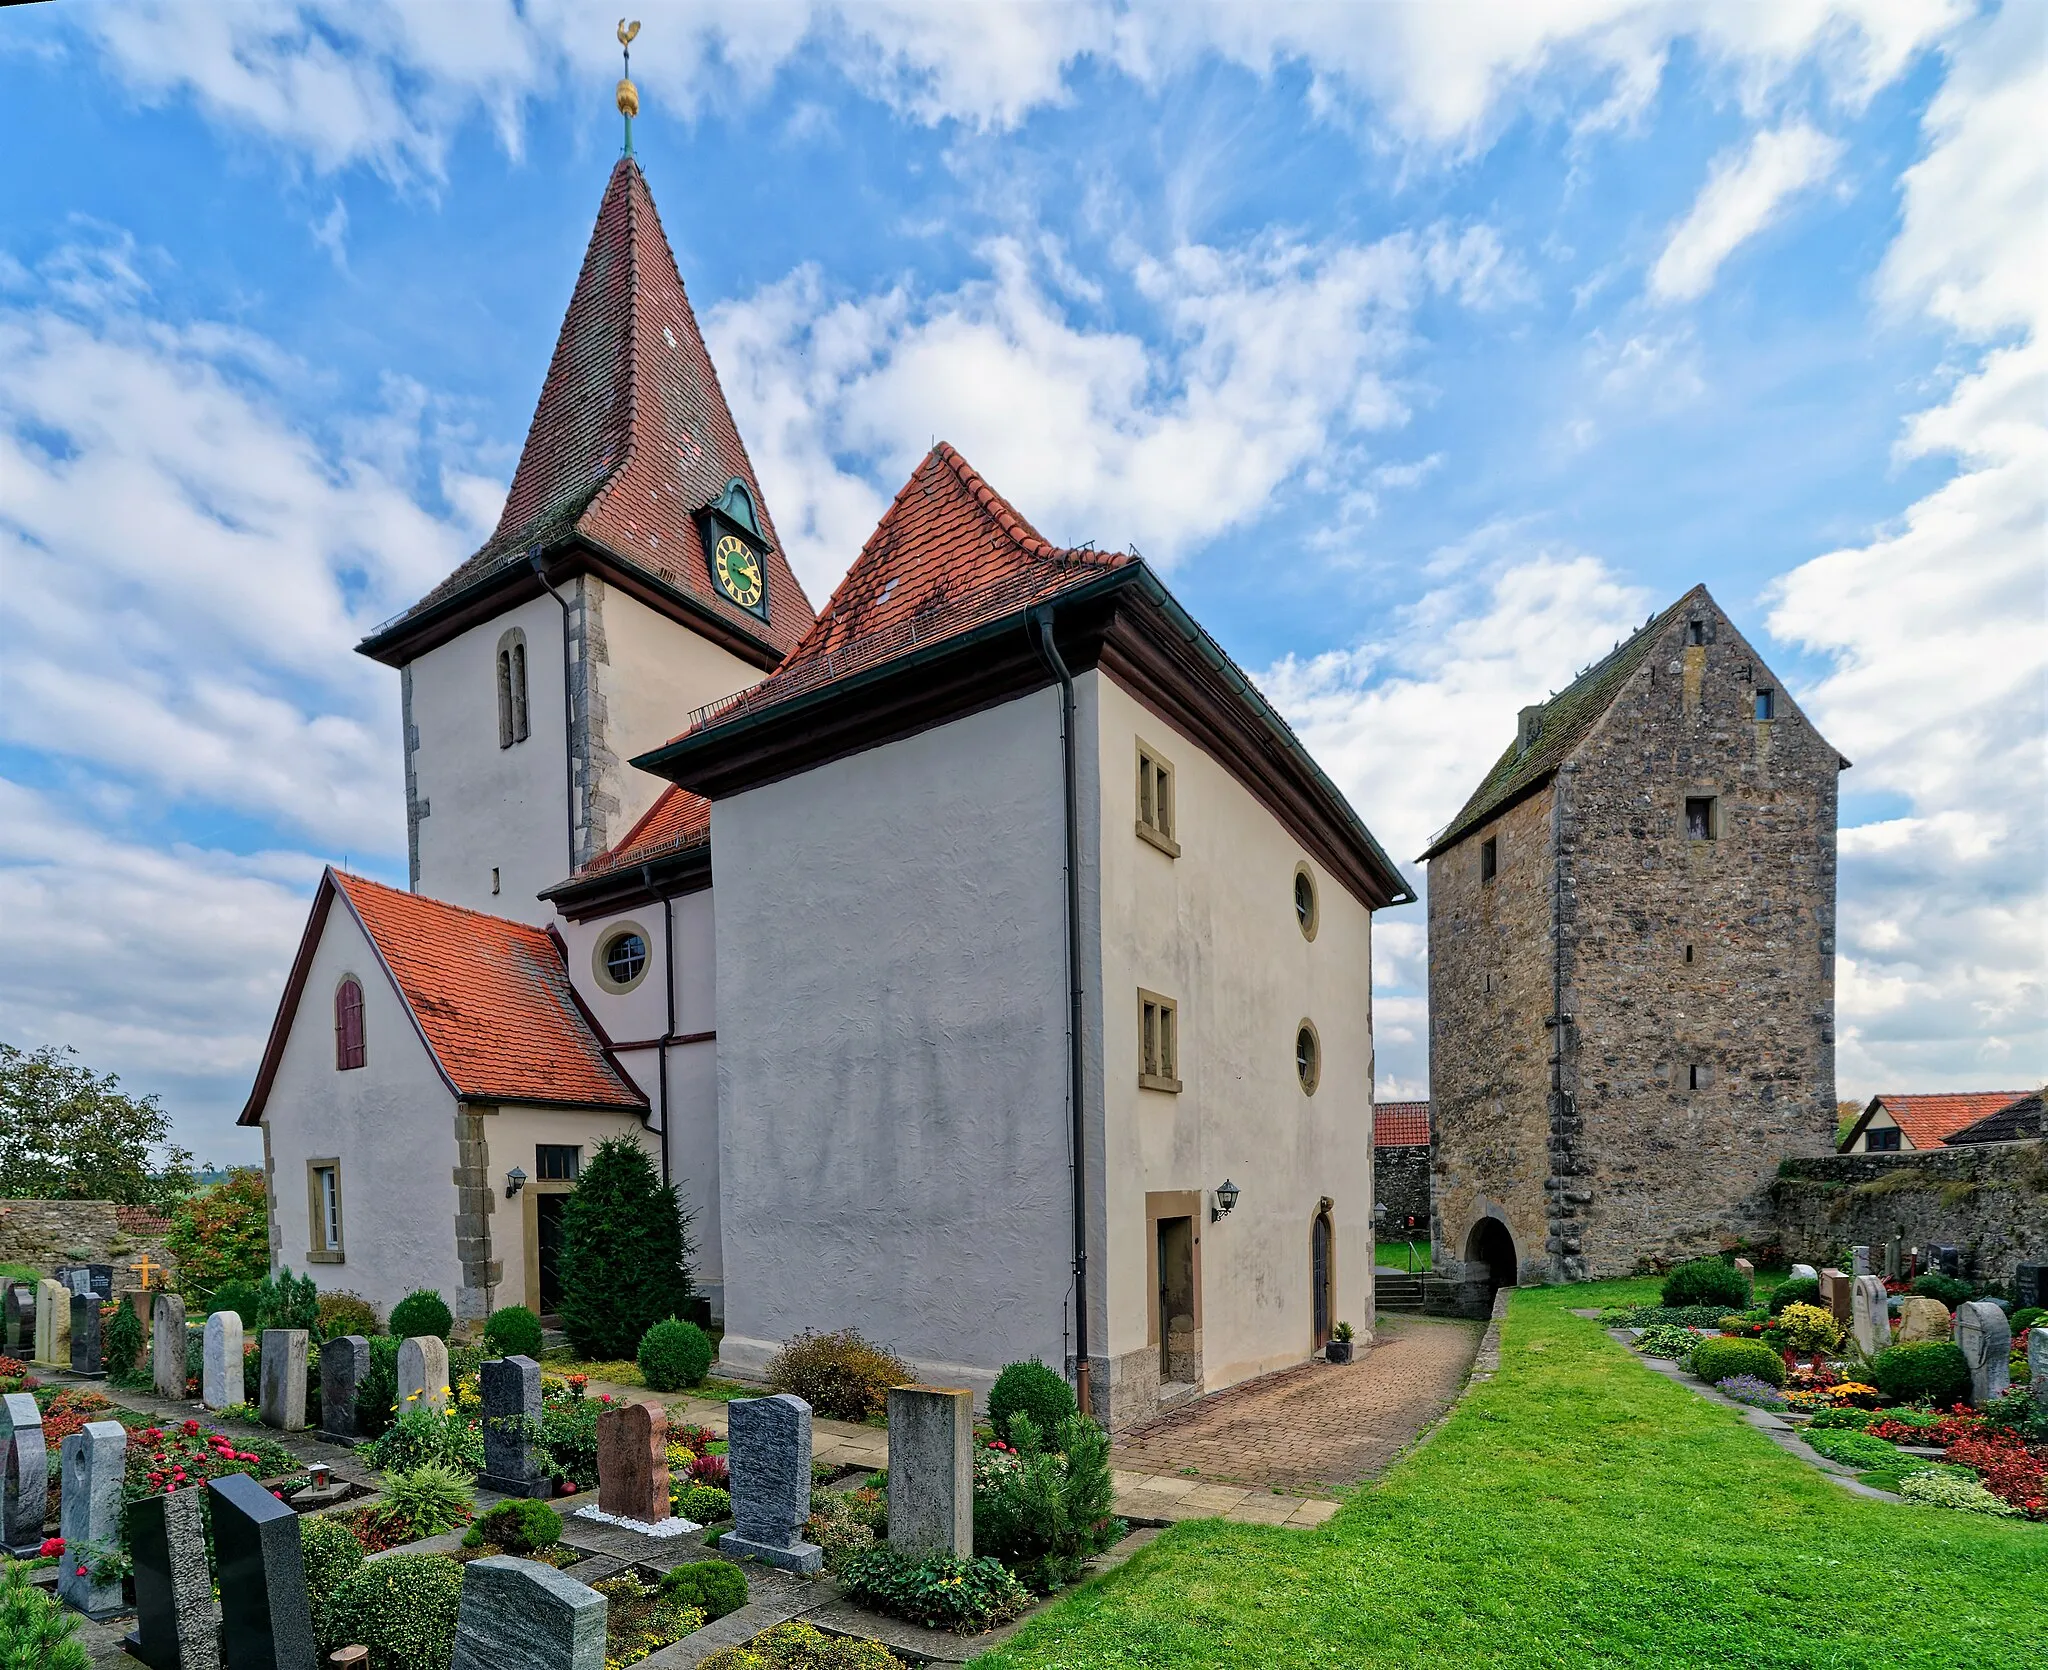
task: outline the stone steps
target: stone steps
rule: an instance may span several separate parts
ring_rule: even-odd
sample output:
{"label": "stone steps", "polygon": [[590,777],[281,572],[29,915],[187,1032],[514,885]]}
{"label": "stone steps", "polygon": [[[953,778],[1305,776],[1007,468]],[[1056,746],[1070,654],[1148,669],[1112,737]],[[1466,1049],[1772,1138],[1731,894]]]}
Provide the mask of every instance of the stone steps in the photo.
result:
{"label": "stone steps", "polygon": [[1378,1310],[1419,1312],[1423,1309],[1425,1295],[1424,1280],[1421,1276],[1375,1271],[1375,1303]]}

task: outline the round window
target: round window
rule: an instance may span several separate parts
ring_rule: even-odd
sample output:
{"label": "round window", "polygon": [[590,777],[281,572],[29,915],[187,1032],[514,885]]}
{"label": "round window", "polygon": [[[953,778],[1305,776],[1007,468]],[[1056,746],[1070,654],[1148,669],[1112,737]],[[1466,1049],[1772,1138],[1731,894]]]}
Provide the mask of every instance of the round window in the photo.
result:
{"label": "round window", "polygon": [[1303,863],[1297,867],[1294,880],[1294,903],[1299,927],[1306,938],[1313,941],[1318,927],[1318,901],[1314,878],[1307,865]]}
{"label": "round window", "polygon": [[613,992],[625,992],[636,986],[646,972],[649,959],[648,942],[643,932],[636,926],[628,925],[615,930],[599,941],[595,961],[599,982]]}
{"label": "round window", "polygon": [[1313,1095],[1318,1087],[1320,1070],[1320,1052],[1319,1037],[1312,1023],[1304,1019],[1298,1030],[1296,1045],[1296,1062],[1298,1078],[1305,1093]]}

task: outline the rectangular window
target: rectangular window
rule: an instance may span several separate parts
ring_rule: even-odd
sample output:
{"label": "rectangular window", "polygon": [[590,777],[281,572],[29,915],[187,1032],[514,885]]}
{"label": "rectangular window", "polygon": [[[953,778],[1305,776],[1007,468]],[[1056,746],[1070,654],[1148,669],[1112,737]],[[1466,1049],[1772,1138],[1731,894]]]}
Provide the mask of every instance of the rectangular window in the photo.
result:
{"label": "rectangular window", "polygon": [[1144,840],[1175,857],[1181,850],[1175,838],[1176,820],[1174,769],[1157,752],[1141,741],[1137,745],[1137,807],[1136,832]]}
{"label": "rectangular window", "polygon": [[1483,884],[1489,884],[1496,878],[1498,858],[1497,838],[1489,838],[1482,842],[1480,849],[1480,878]]}
{"label": "rectangular window", "polygon": [[339,1159],[332,1156],[307,1161],[309,1222],[308,1261],[312,1263],[343,1263],[343,1217]]}
{"label": "rectangular window", "polygon": [[559,1145],[539,1144],[536,1149],[536,1177],[541,1180],[577,1180],[580,1176],[581,1147],[574,1145]]}
{"label": "rectangular window", "polygon": [[1712,1075],[1710,1064],[1692,1063],[1686,1068],[1688,1089],[1695,1091],[1705,1090],[1711,1087]]}
{"label": "rectangular window", "polygon": [[1141,1055],[1139,1079],[1140,1087],[1178,1093],[1183,1086],[1178,1071],[1177,1002],[1155,993],[1139,990]]}
{"label": "rectangular window", "polygon": [[1893,1152],[1901,1150],[1901,1130],[1895,1126],[1885,1128],[1869,1127],[1864,1134],[1864,1146],[1866,1151],[1877,1152]]}
{"label": "rectangular window", "polygon": [[1716,839],[1715,799],[1711,797],[1688,797],[1685,802],[1685,824],[1687,839],[1697,841],[1710,841]]}
{"label": "rectangular window", "polygon": [[1688,641],[1692,646],[1704,645],[1706,641],[1706,626],[1703,620],[1696,619],[1688,622]]}
{"label": "rectangular window", "polygon": [[1688,943],[1683,950],[1683,959],[1685,963],[1689,965],[1694,962],[1694,947]]}
{"label": "rectangular window", "polygon": [[1756,690],[1754,704],[1754,716],[1757,721],[1771,721],[1774,717],[1774,690],[1767,688]]}

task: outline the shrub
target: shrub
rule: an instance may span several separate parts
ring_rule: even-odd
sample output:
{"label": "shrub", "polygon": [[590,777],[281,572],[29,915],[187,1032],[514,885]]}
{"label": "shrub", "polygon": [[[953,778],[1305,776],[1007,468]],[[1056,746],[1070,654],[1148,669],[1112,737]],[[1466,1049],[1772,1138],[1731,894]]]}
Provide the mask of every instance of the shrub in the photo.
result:
{"label": "shrub", "polygon": [[2003,1500],[1974,1480],[1966,1481],[1945,1472],[1931,1470],[1906,1476],[1901,1482],[1899,1494],[1906,1501],[2002,1517],[2018,1517],[2022,1512],[2019,1508]]}
{"label": "shrub", "polygon": [[603,1658],[608,1667],[638,1663],[651,1652],[672,1643],[702,1627],[706,1617],[701,1610],[671,1599],[663,1590],[643,1580],[631,1570],[598,1580],[591,1585],[606,1601],[606,1642]]}
{"label": "shrub", "polygon": [[1030,1595],[1004,1565],[994,1558],[933,1554],[914,1562],[885,1545],[848,1556],[839,1575],[843,1591],[856,1602],[928,1627],[965,1632],[984,1630],[1020,1614],[1030,1605]]}
{"label": "shrub", "polygon": [[1736,1375],[1752,1375],[1774,1387],[1782,1387],[1785,1379],[1784,1363],[1777,1353],[1758,1341],[1716,1337],[1703,1339],[1693,1350],[1686,1364],[1697,1378],[1710,1384]]}
{"label": "shrub", "polygon": [[1677,1307],[1666,1307],[1659,1305],[1640,1305],[1603,1313],[1602,1325],[1644,1328],[1665,1325],[1695,1328],[1719,1328],[1728,1311],[1726,1306],[1701,1305]]}
{"label": "shrub", "polygon": [[390,1332],[397,1339],[432,1336],[446,1341],[453,1330],[453,1316],[448,1306],[436,1291],[421,1288],[410,1293],[393,1307],[390,1318]]}
{"label": "shrub", "polygon": [[998,1435],[1008,1438],[1010,1416],[1020,1411],[1029,1415],[1042,1433],[1056,1432],[1063,1421],[1077,1412],[1076,1396],[1064,1379],[1036,1358],[1006,1365],[995,1380],[988,1399],[988,1416]]}
{"label": "shrub", "polygon": [[696,1324],[671,1317],[651,1327],[640,1341],[637,1360],[647,1386],[655,1391],[670,1392],[700,1385],[714,1356],[710,1339]]}
{"label": "shrub", "polygon": [[257,1315],[254,1324],[255,1328],[304,1329],[316,1341],[320,1339],[317,1288],[311,1277],[295,1277],[286,1266],[274,1276],[267,1275],[256,1286]]}
{"label": "shrub", "polygon": [[442,1554],[400,1554],[367,1563],[341,1586],[330,1608],[330,1625],[335,1641],[369,1648],[371,1670],[442,1670],[452,1659],[462,1584],[461,1564]]}
{"label": "shrub", "polygon": [[1715,1306],[1740,1309],[1748,1305],[1750,1296],[1749,1281],[1731,1265],[1717,1258],[1704,1258],[1681,1264],[1669,1274],[1662,1285],[1661,1298],[1664,1306]]}
{"label": "shrub", "polygon": [[253,1285],[269,1273],[270,1260],[267,1194],[263,1172],[255,1167],[234,1170],[225,1183],[204,1193],[189,1196],[175,1207],[165,1245],[178,1271],[179,1290],[195,1314],[222,1307],[211,1302],[220,1282],[238,1278]]}
{"label": "shrub", "polygon": [[1804,1441],[1819,1454],[1844,1466],[1862,1470],[1895,1468],[1902,1456],[1896,1446],[1862,1432],[1834,1430],[1808,1431]]}
{"label": "shrub", "polygon": [[394,1421],[397,1392],[396,1361],[401,1342],[395,1336],[385,1335],[369,1339],[369,1366],[358,1383],[355,1409],[358,1432],[368,1439],[386,1432]]}
{"label": "shrub", "polygon": [[382,1333],[383,1327],[375,1307],[368,1300],[349,1292],[336,1291],[321,1294],[315,1307],[320,1339],[324,1340],[353,1335],[371,1337]]}
{"label": "shrub", "polygon": [[386,1473],[383,1479],[384,1500],[376,1510],[383,1525],[403,1531],[405,1542],[445,1534],[470,1520],[474,1505],[474,1491],[468,1478],[455,1470],[431,1463]]}
{"label": "shrub", "polygon": [[1870,1381],[1896,1403],[1929,1402],[1941,1408],[1969,1399],[1970,1379],[1967,1361],[1959,1347],[1947,1342],[1920,1342],[1891,1347],[1878,1353],[1869,1364]]}
{"label": "shrub", "polygon": [[808,1402],[817,1414],[854,1422],[863,1421],[885,1409],[887,1388],[914,1380],[913,1371],[899,1359],[868,1342],[852,1328],[826,1334],[807,1331],[787,1343],[769,1365],[768,1380],[773,1390],[793,1393]]}
{"label": "shrub", "polygon": [[543,1333],[539,1318],[523,1304],[497,1308],[487,1319],[484,1331],[485,1346],[490,1353],[500,1357],[521,1355],[538,1360],[542,1349]]}
{"label": "shrub", "polygon": [[1831,1312],[1816,1305],[1793,1303],[1778,1314],[1777,1325],[1789,1346],[1796,1351],[1809,1353],[1830,1350],[1842,1341],[1843,1331]]}
{"label": "shrub", "polygon": [[78,1639],[76,1619],[66,1613],[54,1595],[31,1584],[25,1564],[0,1561],[0,1670],[89,1670],[87,1647]]}
{"label": "shrub", "polygon": [[1716,1388],[1735,1401],[1751,1406],[1769,1410],[1782,1410],[1788,1407],[1787,1401],[1777,1389],[1752,1375],[1744,1374],[1721,1379]]}
{"label": "shrub", "polygon": [[681,1516],[705,1525],[715,1524],[730,1518],[732,1513],[730,1493],[726,1489],[706,1484],[695,1484],[686,1488],[676,1506]]}
{"label": "shrub", "polygon": [[561,1319],[571,1344],[587,1359],[622,1359],[633,1355],[649,1328],[684,1309],[691,1294],[689,1214],[683,1209],[676,1186],[663,1184],[648,1151],[630,1137],[614,1137],[599,1143],[566,1206],[563,1215]]}
{"label": "shrub", "polygon": [[1970,1284],[1962,1280],[1930,1272],[1919,1277],[1913,1284],[1913,1293],[1937,1299],[1953,1312],[1957,1307],[1971,1298],[1973,1290]]}
{"label": "shrub", "polygon": [[1855,1408],[1825,1408],[1816,1412],[1808,1424],[1810,1429],[1863,1430],[1878,1418],[1872,1412]]}
{"label": "shrub", "polygon": [[823,1549],[826,1569],[836,1575],[850,1556],[873,1548],[886,1531],[886,1492],[869,1487],[849,1492],[815,1491],[804,1530],[805,1538]]}
{"label": "shrub", "polygon": [[382,1472],[403,1471],[424,1466],[437,1466],[472,1477],[483,1470],[482,1433],[456,1412],[438,1413],[430,1409],[413,1409],[405,1413],[383,1434],[362,1448],[363,1459]]}
{"label": "shrub", "polygon": [[1820,1296],[1819,1282],[1811,1278],[1795,1278],[1782,1283],[1771,1295],[1768,1307],[1770,1313],[1775,1316],[1792,1304],[1817,1304]]}
{"label": "shrub", "polygon": [[245,1339],[253,1338],[260,1318],[263,1296],[261,1282],[238,1277],[224,1279],[214,1288],[208,1301],[206,1314],[222,1311],[234,1311],[243,1324]]}
{"label": "shrub", "polygon": [[500,1504],[473,1524],[463,1540],[465,1548],[474,1548],[489,1545],[507,1554],[524,1555],[536,1553],[551,1547],[559,1541],[563,1527],[559,1514],[545,1503],[527,1499],[511,1499]]}
{"label": "shrub", "polygon": [[699,1662],[698,1670],[906,1670],[905,1662],[874,1641],[828,1636],[805,1622],[793,1621],[774,1626],[745,1644],[719,1648]]}
{"label": "shrub", "polygon": [[1684,1361],[1704,1337],[1688,1328],[1671,1325],[1656,1325],[1648,1328],[1636,1341],[1636,1348],[1645,1355]]}
{"label": "shrub", "polygon": [[687,1468],[688,1477],[696,1482],[730,1490],[729,1465],[724,1455],[705,1454],[697,1457]]}
{"label": "shrub", "polygon": [[1058,1451],[1048,1451],[1036,1422],[1021,1410],[1010,1418],[1010,1429],[1016,1441],[1018,1465],[995,1474],[987,1491],[976,1490],[974,1546],[995,1557],[1032,1588],[1046,1594],[1073,1581],[1085,1560],[1121,1539],[1126,1525],[1113,1516],[1108,1435],[1092,1420],[1073,1414],[1064,1419],[1057,1430]]}
{"label": "shrub", "polygon": [[2015,1339],[2043,1318],[2048,1316],[2048,1309],[2036,1307],[2025,1307],[2015,1311],[2010,1318],[2010,1328]]}
{"label": "shrub", "polygon": [[103,1369],[115,1385],[124,1385],[137,1378],[137,1370],[144,1347],[143,1328],[131,1299],[123,1298],[112,1321],[106,1325],[103,1340]]}
{"label": "shrub", "polygon": [[349,1644],[335,1639],[330,1626],[330,1613],[337,1593],[364,1564],[363,1546],[345,1526],[333,1518],[320,1515],[305,1515],[300,1518],[304,1572],[315,1635],[323,1649]]}
{"label": "shrub", "polygon": [[673,1568],[663,1576],[660,1587],[664,1596],[680,1604],[696,1607],[703,1611],[707,1621],[714,1621],[748,1604],[749,1587],[744,1573],[736,1566],[721,1560],[702,1560]]}

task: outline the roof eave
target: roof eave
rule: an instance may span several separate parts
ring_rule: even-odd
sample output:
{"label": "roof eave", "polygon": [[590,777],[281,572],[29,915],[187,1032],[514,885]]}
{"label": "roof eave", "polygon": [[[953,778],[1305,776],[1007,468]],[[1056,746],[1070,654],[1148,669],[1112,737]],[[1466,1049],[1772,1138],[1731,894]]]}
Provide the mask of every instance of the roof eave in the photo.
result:
{"label": "roof eave", "polygon": [[646,901],[698,891],[711,885],[711,854],[708,838],[663,853],[643,861],[622,864],[601,871],[573,876],[542,890],[537,896],[554,904],[564,915],[577,922]]}
{"label": "roof eave", "polygon": [[1454,825],[1434,841],[1416,862],[1430,862],[1521,803],[1537,794],[1556,777],[1558,766],[1551,766],[1497,802],[1490,802],[1483,814]]}

